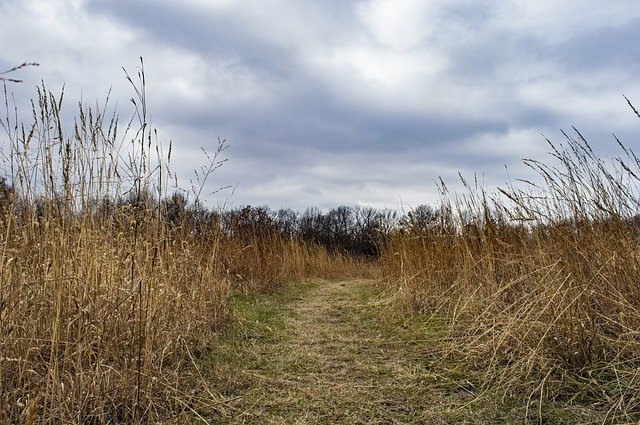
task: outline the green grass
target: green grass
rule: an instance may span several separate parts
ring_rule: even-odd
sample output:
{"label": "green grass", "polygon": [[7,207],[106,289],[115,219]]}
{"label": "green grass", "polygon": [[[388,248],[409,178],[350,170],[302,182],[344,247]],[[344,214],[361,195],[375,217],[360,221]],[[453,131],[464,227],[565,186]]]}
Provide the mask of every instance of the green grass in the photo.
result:
{"label": "green grass", "polygon": [[[233,300],[234,320],[198,361],[201,371],[210,383],[211,403],[201,403],[196,411],[202,422],[215,423],[462,423],[518,423],[527,417],[538,423],[537,412],[526,412],[526,401],[519,398],[504,401],[483,399],[479,393],[481,375],[467,369],[453,358],[443,357],[441,344],[448,336],[448,324],[434,316],[422,315],[407,317],[393,315],[394,309],[382,287],[371,281],[351,281],[341,282],[310,281],[287,285],[283,290],[268,294],[236,295]],[[589,416],[568,408],[544,406],[546,423],[584,423]]]}

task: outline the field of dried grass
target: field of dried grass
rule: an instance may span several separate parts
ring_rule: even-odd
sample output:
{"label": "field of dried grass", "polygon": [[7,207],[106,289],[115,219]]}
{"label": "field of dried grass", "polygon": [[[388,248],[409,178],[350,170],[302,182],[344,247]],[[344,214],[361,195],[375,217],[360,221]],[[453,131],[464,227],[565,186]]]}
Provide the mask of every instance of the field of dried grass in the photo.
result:
{"label": "field of dried grass", "polygon": [[[136,81],[128,76],[136,94],[134,118],[122,127],[115,114],[108,115],[108,102],[94,110],[80,104],[73,130],[65,129],[62,118],[63,95],[53,95],[43,84],[38,90],[30,120],[22,122],[12,114],[5,85],[6,113],[2,154],[8,175],[0,181],[0,409],[0,423],[147,423],[168,420],[190,409],[190,389],[204,385],[194,371],[195,358],[229,319],[228,300],[231,292],[276,290],[283,282],[311,277],[339,277],[361,268],[360,262],[302,241],[285,237],[271,230],[234,223],[222,227],[219,215],[202,207],[198,199],[204,180],[192,192],[191,201],[169,184],[175,177],[170,170],[171,145],[165,153],[147,119],[144,72],[141,68]],[[221,141],[200,178],[205,179],[224,162],[225,141]]]}
{"label": "field of dried grass", "polygon": [[545,407],[551,403],[594,407],[606,412],[603,421],[614,423],[637,422],[640,418],[640,229],[638,222],[640,160],[635,153],[618,142],[622,155],[608,160],[599,157],[576,129],[575,138],[567,135],[564,144],[549,143],[551,154],[546,163],[527,159],[526,164],[539,173],[540,183],[524,182],[525,188],[508,187],[490,194],[483,188],[465,182],[468,192],[465,196],[449,197],[443,183],[444,202],[427,227],[392,234],[380,261],[392,290],[402,306],[412,312],[446,318],[450,331],[442,346],[442,354],[458,359],[469,369],[483,371],[483,394],[490,399],[514,400],[525,397],[529,407],[543,418]]}
{"label": "field of dried grass", "polygon": [[[380,423],[395,418],[404,422],[436,421],[570,423],[574,422],[619,423],[640,421],[640,228],[638,224],[640,159],[619,141],[620,157],[602,160],[577,130],[561,144],[550,143],[550,161],[526,160],[540,180],[491,192],[463,180],[468,193],[452,195],[441,182],[442,205],[410,213],[400,221],[386,211],[340,208],[327,215],[309,215],[325,232],[322,237],[308,239],[277,230],[266,209],[248,207],[227,215],[204,208],[199,195],[207,180],[224,162],[225,141],[220,142],[190,191],[180,191],[171,170],[171,144],[165,151],[147,120],[144,73],[141,68],[137,79],[127,76],[134,88],[136,112],[124,126],[106,104],[92,109],[80,104],[73,130],[63,128],[63,98],[40,86],[28,121],[22,123],[12,111],[5,85],[2,153],[6,174],[0,185],[0,423],[170,423],[249,420]],[[350,238],[331,233],[350,226],[367,230]],[[342,284],[344,279],[375,278],[377,283]],[[323,284],[298,283],[312,278],[331,279]],[[265,384],[265,373],[277,388]]]}

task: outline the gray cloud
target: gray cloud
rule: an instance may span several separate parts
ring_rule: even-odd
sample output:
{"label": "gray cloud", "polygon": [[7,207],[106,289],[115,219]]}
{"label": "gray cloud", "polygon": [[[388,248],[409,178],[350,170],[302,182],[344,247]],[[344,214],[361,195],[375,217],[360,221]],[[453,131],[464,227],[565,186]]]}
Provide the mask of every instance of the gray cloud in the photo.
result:
{"label": "gray cloud", "polygon": [[[131,94],[119,67],[135,70],[138,55],[145,58],[151,114],[163,140],[174,140],[174,164],[186,186],[192,170],[203,162],[199,147],[213,148],[218,137],[230,140],[229,163],[211,180],[211,188],[239,184],[230,202],[236,205],[247,203],[297,207],[361,203],[395,207],[401,202],[414,205],[438,199],[433,180],[442,175],[456,188],[457,172],[482,175],[488,185],[503,184],[506,178],[505,163],[514,173],[525,172],[518,158],[545,155],[544,135],[561,140],[559,129],[577,125],[604,153],[612,152],[610,132],[632,141],[638,123],[620,96],[623,92],[640,103],[640,86],[636,77],[640,63],[640,11],[634,1],[569,0],[555,3],[484,0],[472,3],[446,0],[303,1],[158,1],[92,0],[22,1],[10,0],[0,3],[0,38],[7,41],[0,54],[0,66],[8,67],[25,60],[40,60],[42,67],[24,74],[33,81],[15,88],[17,97],[22,100],[41,77],[56,89],[65,81],[71,104],[82,93],[86,99],[102,98],[111,85],[120,110],[126,112]],[[211,197],[210,204],[226,202],[227,192]]]}

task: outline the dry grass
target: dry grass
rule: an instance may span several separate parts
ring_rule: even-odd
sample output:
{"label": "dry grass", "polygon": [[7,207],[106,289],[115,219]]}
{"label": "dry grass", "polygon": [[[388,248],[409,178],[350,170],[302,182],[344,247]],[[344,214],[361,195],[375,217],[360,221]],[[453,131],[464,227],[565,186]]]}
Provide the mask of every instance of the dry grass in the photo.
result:
{"label": "dry grass", "polygon": [[[198,358],[228,317],[228,296],[234,285],[267,291],[286,281],[312,275],[331,276],[347,273],[357,262],[336,256],[314,246],[268,234],[236,236],[224,233],[214,220],[215,214],[204,213],[197,201],[205,181],[198,181],[191,207],[176,212],[169,200],[170,183],[176,180],[170,169],[171,147],[164,151],[147,119],[144,72],[141,67],[137,81],[127,75],[135,91],[133,119],[123,125],[109,110],[108,102],[91,109],[81,103],[72,132],[65,129],[62,121],[63,96],[53,96],[43,84],[33,105],[32,123],[21,124],[5,90],[6,119],[1,121],[6,134],[1,153],[8,179],[0,183],[0,336],[0,423],[145,423],[176,420],[200,404],[215,402],[215,392],[198,372]],[[205,179],[221,164],[222,141],[200,178]]]}
{"label": "dry grass", "polygon": [[338,279],[356,276],[371,276],[373,272],[372,268],[366,261],[353,258],[345,254],[331,253],[319,245],[308,243],[296,238],[290,238],[274,233],[261,236],[238,237],[226,238],[221,242],[223,247],[221,257],[230,280],[234,284],[234,288],[241,288],[247,290],[269,291],[277,289],[284,283],[288,281],[314,277],[330,279]]}
{"label": "dry grass", "polygon": [[2,248],[2,315],[0,325],[3,333],[1,368],[3,384],[1,397],[3,402],[2,421],[13,423],[37,417],[47,422],[65,422],[88,423],[144,421],[148,417],[167,415],[171,399],[180,398],[186,383],[179,372],[189,353],[208,339],[224,319],[228,285],[218,274],[214,246],[173,240],[169,234],[156,232],[162,223],[146,224],[140,228],[122,232],[106,224],[99,227],[84,220],[57,221],[46,218],[42,224],[6,225]]}
{"label": "dry grass", "polygon": [[225,403],[198,412],[211,423],[279,424],[284,423],[338,423],[361,424],[388,423],[485,423],[487,413],[466,405],[470,399],[459,374],[440,366],[425,342],[436,341],[437,327],[419,322],[391,321],[379,313],[385,298],[379,285],[371,281],[309,281],[286,287],[283,291],[267,295],[235,297],[234,310],[239,320],[213,347],[206,363],[219,387],[224,389]]}
{"label": "dry grass", "polygon": [[[0,121],[6,135],[1,152],[8,180],[0,180],[0,412],[0,423],[123,423],[180,422],[205,413],[229,419],[249,408],[261,407],[250,420],[283,419],[292,412],[304,419],[382,421],[392,408],[406,422],[419,413],[424,420],[458,420],[561,421],[556,412],[578,412],[574,417],[610,422],[640,421],[640,327],[639,252],[640,160],[620,143],[623,154],[609,163],[597,157],[579,132],[562,145],[552,145],[553,165],[527,159],[526,163],[540,174],[542,183],[508,187],[492,195],[476,185],[467,184],[468,195],[455,199],[442,184],[444,203],[430,225],[391,232],[378,263],[358,261],[246,221],[225,229],[217,215],[202,209],[199,197],[206,180],[223,162],[223,140],[193,188],[191,205],[168,195],[176,178],[170,169],[171,145],[165,152],[147,121],[144,73],[141,68],[134,86],[136,110],[131,121],[122,124],[108,112],[108,102],[92,109],[80,104],[73,131],[64,130],[61,115],[63,100],[40,86],[30,124],[21,125],[5,91],[6,119]],[[259,349],[275,350],[285,362],[270,369],[282,399],[266,407],[259,393],[250,406],[219,394],[227,385],[204,372],[216,334],[230,317],[229,297],[232,292],[272,292],[288,281],[311,277],[338,278],[357,276],[374,277],[384,275],[401,307],[445,320],[450,331],[425,349],[417,335],[394,339],[399,329],[385,330],[377,305],[335,284],[318,288],[312,300],[295,304],[292,313],[307,320],[285,319],[280,339]],[[474,378],[454,387],[436,382],[457,375],[431,374],[444,363],[420,363],[421,355],[443,359]],[[499,409],[475,417],[467,406],[496,406],[496,400],[517,408],[506,417]],[[252,395],[267,387],[254,380],[247,384]],[[279,303],[267,310],[272,320],[281,314]],[[231,377],[259,367],[245,363]],[[410,364],[387,367],[400,355]],[[433,397],[423,392],[435,389],[442,392]],[[337,364],[342,349],[347,363]],[[326,374],[317,380],[317,366]],[[264,416],[266,408],[278,415]]]}
{"label": "dry grass", "polygon": [[525,162],[539,172],[543,184],[526,183],[526,189],[510,187],[491,197],[476,185],[467,184],[468,194],[460,198],[448,197],[429,228],[399,233],[392,236],[381,261],[398,300],[412,311],[437,314],[448,318],[452,331],[442,347],[443,353],[463,359],[471,369],[484,371],[484,395],[488,399],[527,400],[527,409],[542,422],[553,405],[584,405],[601,412],[602,421],[618,422],[637,421],[640,417],[640,294],[638,283],[640,264],[639,227],[634,216],[638,210],[638,179],[640,162],[634,153],[622,146],[623,155],[608,162],[597,157],[577,130],[577,140],[568,136],[564,145],[550,145],[555,162],[550,165],[531,160]]}
{"label": "dry grass", "polygon": [[[436,317],[423,315],[396,316],[382,284],[369,280],[325,281],[313,280],[286,286],[277,292],[233,297],[233,309],[236,320],[214,344],[202,363],[203,370],[222,392],[219,403],[201,406],[197,413],[209,423],[279,424],[283,423],[416,424],[452,424],[522,423],[535,417],[537,413],[526,412],[526,403],[503,403],[500,398],[477,398],[482,388],[483,372],[469,369],[457,359],[442,357],[440,344],[447,337],[448,327]],[[561,424],[589,423],[600,416],[591,408],[559,407],[545,415],[546,422]]]}

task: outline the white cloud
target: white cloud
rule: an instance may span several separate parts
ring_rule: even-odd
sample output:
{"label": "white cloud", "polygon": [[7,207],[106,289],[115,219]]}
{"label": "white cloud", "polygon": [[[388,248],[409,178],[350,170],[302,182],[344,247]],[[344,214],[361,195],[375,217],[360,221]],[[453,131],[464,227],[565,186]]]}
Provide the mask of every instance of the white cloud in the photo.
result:
{"label": "white cloud", "polygon": [[[118,25],[103,17],[89,15],[83,8],[83,2],[77,1],[6,1],[0,7],[0,13],[9,18],[9,24],[0,26],[0,37],[4,40],[2,56],[8,60],[18,61],[31,60],[40,62],[42,66],[40,71],[56,80],[52,85],[59,81],[69,81],[89,91],[96,86],[92,83],[107,81],[113,78],[113,72],[121,67],[124,63],[113,63],[114,56],[123,58],[126,48],[137,42],[140,35],[135,29]],[[108,85],[100,90],[105,91]]]}
{"label": "white cloud", "polygon": [[[560,127],[576,126],[598,135],[622,131],[621,136],[633,134],[637,121],[621,97],[622,92],[640,104],[640,84],[636,82],[640,59],[630,41],[640,36],[637,24],[640,14],[636,1],[567,0],[560,2],[517,0],[406,0],[335,1],[269,0],[186,0],[180,3],[161,1],[6,0],[0,3],[2,49],[0,63],[5,69],[24,61],[40,61],[41,67],[20,72],[29,82],[15,88],[21,95],[42,77],[54,91],[66,82],[67,101],[74,104],[82,92],[85,100],[101,99],[113,83],[113,98],[123,110],[132,92],[123,78],[122,65],[135,75],[139,55],[145,57],[151,114],[163,140],[174,140],[175,164],[187,179],[199,156],[199,147],[223,137],[231,139],[230,162],[217,176],[212,186],[240,183],[235,202],[328,206],[356,202],[395,206],[400,198],[414,205],[437,197],[431,180],[440,175],[454,179],[458,168],[466,174],[476,169],[487,173],[487,182],[501,181],[502,164],[514,165],[521,156],[538,155],[542,132],[553,138]],[[623,60],[606,62],[606,53],[620,45],[628,46]],[[147,7],[151,16],[136,16],[137,7]],[[615,31],[626,27],[625,39]]]}
{"label": "white cloud", "polygon": [[358,11],[360,19],[364,22],[376,41],[388,48],[396,50],[406,50],[418,47],[435,34],[436,30],[430,17],[436,14],[437,7],[434,1],[410,0],[399,2],[392,0],[375,0],[359,4]]}
{"label": "white cloud", "polygon": [[541,134],[543,132],[533,129],[511,129],[502,133],[490,132],[477,134],[464,140],[459,144],[458,148],[460,152],[472,157],[485,158],[500,158],[504,159],[513,158],[522,158],[541,157],[547,151],[547,147]]}
{"label": "white cloud", "polygon": [[527,34],[529,37],[539,39],[551,43],[556,43],[574,37],[594,32],[599,29],[620,26],[630,22],[640,17],[640,8],[635,0],[611,0],[605,2],[598,0],[531,1],[527,0],[512,0],[501,2],[493,2],[496,12],[493,24],[498,29],[511,33]]}
{"label": "white cloud", "polygon": [[325,55],[320,55],[314,58],[313,65],[321,74],[337,98],[344,98],[347,102],[371,106],[376,105],[383,110],[396,109],[408,111],[421,109],[420,104],[429,103],[429,98],[424,96],[424,88],[430,86],[438,77],[446,67],[446,59],[438,52],[400,52],[373,46],[359,45],[339,48]]}

